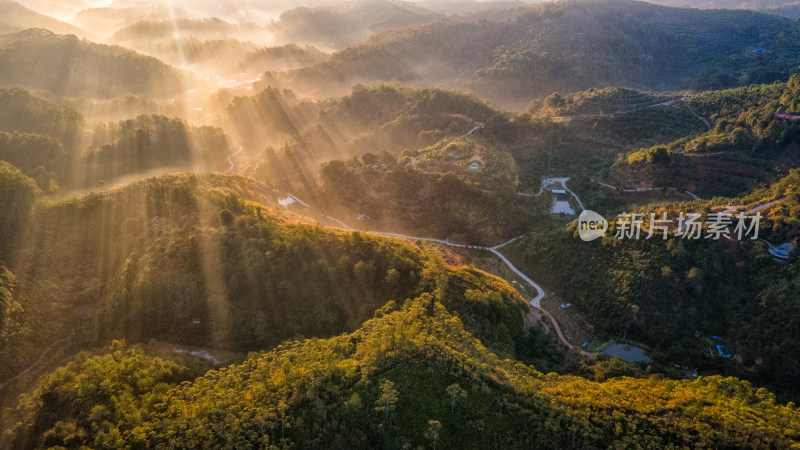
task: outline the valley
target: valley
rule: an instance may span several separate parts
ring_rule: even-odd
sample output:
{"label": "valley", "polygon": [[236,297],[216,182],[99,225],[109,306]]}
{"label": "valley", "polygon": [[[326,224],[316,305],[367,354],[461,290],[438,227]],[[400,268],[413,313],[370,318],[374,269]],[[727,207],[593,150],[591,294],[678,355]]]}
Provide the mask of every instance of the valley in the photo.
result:
{"label": "valley", "polygon": [[[0,1],[0,243],[0,448],[792,448],[800,443],[799,273],[800,195],[800,23],[786,2],[708,9],[708,2],[417,0],[180,2],[70,0],[62,3]],[[731,217],[723,239],[688,239],[679,224],[653,236],[651,223],[639,239],[624,238],[625,217],[680,217],[693,212],[702,222],[699,234],[712,234],[714,217]],[[608,223],[603,236],[583,240],[582,211]],[[738,236],[733,227],[738,214],[759,219],[756,236]]]}

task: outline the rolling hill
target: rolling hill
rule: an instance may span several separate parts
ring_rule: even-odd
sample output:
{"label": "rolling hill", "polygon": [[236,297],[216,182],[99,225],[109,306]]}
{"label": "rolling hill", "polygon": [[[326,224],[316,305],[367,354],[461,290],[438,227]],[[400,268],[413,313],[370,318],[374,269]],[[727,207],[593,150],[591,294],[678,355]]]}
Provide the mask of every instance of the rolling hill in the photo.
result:
{"label": "rolling hill", "polygon": [[323,337],[354,330],[390,300],[401,301],[428,292],[459,314],[468,328],[499,354],[514,355],[516,342],[522,339],[524,300],[503,281],[472,268],[447,265],[438,254],[389,238],[325,228],[278,206],[279,195],[260,182],[233,175],[168,175],[77,198],[40,202],[31,209],[32,181],[12,169],[2,174],[19,206],[2,214],[8,233],[15,233],[3,260],[20,284],[13,289],[16,303],[14,327],[3,321],[4,378],[33,363],[31,349],[44,347],[69,335],[74,336],[72,349],[86,349],[111,339],[123,338],[138,343],[152,339],[240,351],[269,348],[289,338],[301,336]]}
{"label": "rolling hill", "polygon": [[664,90],[723,88],[788,78],[800,60],[798,25],[790,19],[747,11],[714,11],[671,8],[626,0],[566,1],[532,7],[511,20],[445,19],[433,23],[394,30],[375,37],[362,44],[339,52],[325,63],[285,73],[267,72],[262,78],[262,85],[291,87],[299,92],[327,95],[347,89],[357,82],[397,79],[403,82],[464,88],[514,109],[523,110],[531,98],[542,98],[554,91],[567,92],[611,86]]}
{"label": "rolling hill", "polygon": [[[268,446],[326,447],[369,447],[438,446],[448,448],[580,448],[693,446],[723,448],[794,446],[800,438],[800,413],[795,405],[778,404],[770,393],[734,378],[704,377],[692,382],[618,377],[601,383],[571,376],[545,375],[530,366],[496,357],[468,332],[458,318],[427,294],[402,305],[383,308],[357,331],[331,338],[287,342],[273,351],[255,355],[241,364],[226,367],[189,382],[189,368],[116,342],[104,356],[83,355],[67,366],[43,378],[36,393],[15,411],[16,427],[10,441],[17,449],[51,445],[191,446],[201,448]],[[125,373],[120,382],[104,385],[104,377]]]}
{"label": "rolling hill", "polygon": [[356,44],[375,34],[397,28],[424,23],[440,18],[442,15],[416,6],[412,3],[392,0],[358,0],[337,5],[293,8],[282,13],[277,20],[272,21],[268,27],[279,43],[309,44],[324,49],[343,49]]}
{"label": "rolling hill", "polygon": [[17,2],[8,0],[0,1],[0,23],[17,29],[16,31],[32,28],[40,28],[47,29],[59,34],[73,34],[84,38],[88,38],[92,37],[90,33],[70,24],[42,14],[28,8]]}
{"label": "rolling hill", "polygon": [[59,96],[97,98],[120,96],[130,93],[147,96],[161,97],[178,93],[182,83],[179,73],[173,68],[152,57],[147,57],[123,48],[98,44],[79,39],[73,35],[59,35],[45,29],[31,29],[20,32],[0,36],[0,85],[24,87],[31,90],[46,91]]}

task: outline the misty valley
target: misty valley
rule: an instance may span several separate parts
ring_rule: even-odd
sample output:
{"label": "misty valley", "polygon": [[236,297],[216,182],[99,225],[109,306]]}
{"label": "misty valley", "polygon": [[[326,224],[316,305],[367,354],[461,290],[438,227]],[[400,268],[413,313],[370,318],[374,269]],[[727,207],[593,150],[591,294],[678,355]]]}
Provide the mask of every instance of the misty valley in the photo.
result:
{"label": "misty valley", "polygon": [[617,0],[300,0],[296,1],[2,0],[0,4],[0,449],[57,448],[383,448],[387,449],[792,448],[800,446],[800,168],[800,4],[793,1]]}

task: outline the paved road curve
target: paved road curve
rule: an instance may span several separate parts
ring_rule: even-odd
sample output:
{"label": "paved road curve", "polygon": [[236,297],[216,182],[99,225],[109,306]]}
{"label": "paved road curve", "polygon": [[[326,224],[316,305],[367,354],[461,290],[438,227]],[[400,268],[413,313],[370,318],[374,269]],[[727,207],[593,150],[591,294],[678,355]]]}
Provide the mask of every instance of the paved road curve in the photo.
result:
{"label": "paved road curve", "polygon": [[238,150],[227,157],[227,160],[229,164],[229,168],[227,169],[226,173],[229,173],[233,171],[235,167],[234,163],[231,158],[242,152],[243,150],[242,146],[238,146]]}
{"label": "paved road curve", "polygon": [[589,179],[592,181],[605,187],[606,187],[628,193],[635,192],[651,191],[662,190],[674,190],[685,193],[691,197],[695,200],[700,199],[697,195],[689,191],[683,190],[678,189],[673,187],[661,188],[657,187],[649,188],[621,189],[616,187],[599,181],[594,179]]}
{"label": "paved road curve", "polygon": [[[474,249],[488,251],[496,255],[510,270],[533,288],[536,292],[536,296],[528,300],[531,307],[538,309],[550,320],[557,335],[564,345],[571,349],[575,349],[584,356],[593,357],[593,354],[584,351],[570,343],[563,334],[557,321],[552,315],[541,306],[541,301],[545,295],[543,288],[514,266],[498,249],[510,244],[525,236],[524,235],[518,236],[495,246],[491,247],[453,243],[446,240],[406,235],[402,234],[380,231],[367,231],[368,233],[391,237],[400,238],[415,241],[431,242],[452,247],[468,249]],[[322,214],[320,216],[338,224],[348,231],[356,231],[355,229],[336,218]],[[304,202],[296,196],[287,192],[287,195],[303,206],[311,208],[308,204]],[[555,180],[559,182],[567,189],[565,184],[568,178]],[[579,203],[581,201],[575,196]]]}

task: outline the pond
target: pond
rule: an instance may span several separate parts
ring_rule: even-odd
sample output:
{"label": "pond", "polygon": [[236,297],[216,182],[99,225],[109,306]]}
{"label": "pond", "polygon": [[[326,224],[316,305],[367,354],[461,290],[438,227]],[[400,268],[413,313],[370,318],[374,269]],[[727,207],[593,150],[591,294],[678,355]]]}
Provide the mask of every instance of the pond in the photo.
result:
{"label": "pond", "polygon": [[602,354],[612,356],[616,356],[627,362],[636,363],[641,361],[650,362],[650,358],[645,354],[645,350],[639,347],[630,344],[618,343],[612,344],[602,351]]}

